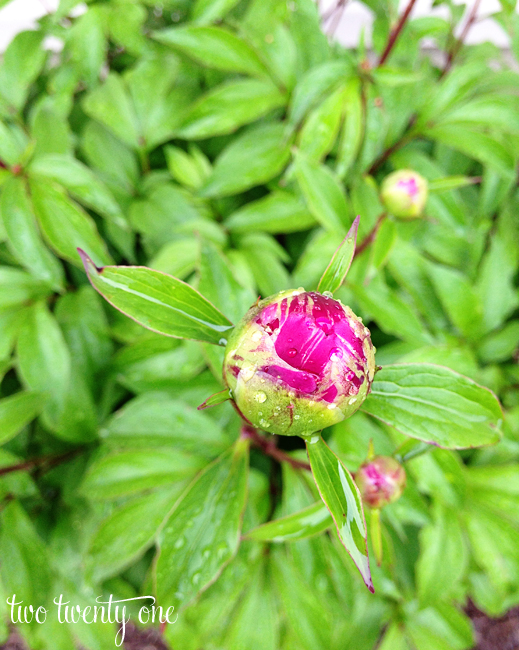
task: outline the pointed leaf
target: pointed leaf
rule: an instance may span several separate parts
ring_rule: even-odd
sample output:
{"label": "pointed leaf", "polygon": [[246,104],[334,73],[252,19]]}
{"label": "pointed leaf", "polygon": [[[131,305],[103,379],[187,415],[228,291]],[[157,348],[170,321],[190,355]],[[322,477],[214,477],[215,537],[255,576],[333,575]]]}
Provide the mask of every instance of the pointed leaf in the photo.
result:
{"label": "pointed leaf", "polygon": [[263,542],[288,542],[301,540],[320,534],[332,526],[333,521],[327,508],[322,502],[317,502],[300,511],[278,519],[270,521],[249,531],[243,536],[246,539]]}
{"label": "pointed leaf", "polygon": [[501,438],[498,429],[503,418],[499,402],[492,392],[469,379],[445,367],[428,364],[389,364],[376,373],[370,395],[362,407],[363,411],[395,427],[404,434],[444,448],[471,448],[495,443]]}
{"label": "pointed leaf", "polygon": [[239,546],[242,515],[246,499],[248,464],[248,442],[240,438],[235,446],[206,468],[191,485],[175,507],[159,538],[159,553],[155,566],[156,594],[159,601],[178,607],[189,603],[195,596],[212,583],[235,554]]}
{"label": "pointed leaf", "polygon": [[230,392],[228,388],[224,390],[219,392],[212,395],[203,402],[199,407],[198,405],[198,410],[202,410],[216,406],[217,406],[226,401],[230,399]]}
{"label": "pointed leaf", "polygon": [[144,267],[105,266],[98,269],[86,253],[80,250],[80,254],[90,281],[95,289],[113,306],[143,326],[155,332],[176,338],[189,338],[223,345],[227,342],[222,336],[232,328],[230,321],[199,293],[189,285],[167,274]]}
{"label": "pointed leaf", "polygon": [[358,227],[360,217],[357,216],[343,241],[336,251],[333,257],[321,278],[318,287],[318,291],[322,293],[326,291],[333,293],[341,286],[345,279],[351,265],[355,252]]}
{"label": "pointed leaf", "polygon": [[350,555],[361,574],[368,589],[374,594],[374,589],[371,577],[367,546],[367,533],[360,493],[348,470],[335,454],[329,448],[321,437],[316,435],[306,441],[308,455],[313,475],[320,494],[334,521],[341,541]]}
{"label": "pointed leaf", "polygon": [[24,265],[34,277],[46,282],[57,291],[63,287],[63,270],[60,263],[43,244],[29,197],[25,181],[20,177],[12,177],[3,186],[0,207],[4,227],[7,235],[9,248],[20,263]]}
{"label": "pointed leaf", "polygon": [[170,46],[188,56],[203,65],[220,70],[230,72],[236,72],[262,76],[266,74],[266,69],[256,53],[249,44],[228,30],[220,27],[183,26],[166,29],[153,34],[154,38],[164,44]]}

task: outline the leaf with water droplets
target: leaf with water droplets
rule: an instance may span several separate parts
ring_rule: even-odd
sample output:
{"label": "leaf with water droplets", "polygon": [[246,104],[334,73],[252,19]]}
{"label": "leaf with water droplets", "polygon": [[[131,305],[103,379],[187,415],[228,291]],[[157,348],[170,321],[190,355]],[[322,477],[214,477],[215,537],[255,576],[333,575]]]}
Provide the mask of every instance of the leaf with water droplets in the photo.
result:
{"label": "leaf with water droplets", "polygon": [[296,541],[309,538],[319,534],[328,529],[334,523],[326,506],[320,501],[319,501],[297,512],[281,518],[270,521],[249,531],[244,537],[246,539],[265,542],[267,541],[280,543]]}
{"label": "leaf with water droplets", "polygon": [[93,286],[111,305],[143,326],[155,332],[176,338],[187,338],[222,345],[226,344],[225,337],[232,328],[232,324],[219,310],[188,284],[170,275],[144,267],[105,266],[98,269],[86,253],[78,249],[89,279]]}
{"label": "leaf with water droplets", "polygon": [[173,510],[159,537],[159,553],[154,566],[154,577],[158,602],[175,606],[176,610],[189,602],[217,579],[225,565],[234,557],[239,545],[243,510],[245,506],[248,470],[248,441],[240,438],[233,447],[205,469],[188,488]]}
{"label": "leaf with water droplets", "polygon": [[351,265],[355,252],[358,227],[360,217],[357,216],[346,236],[335,252],[328,266],[320,279],[318,287],[318,291],[322,293],[326,291],[332,293],[338,289],[344,281]]}
{"label": "leaf with water droplets", "polygon": [[371,576],[367,546],[367,532],[360,493],[346,467],[330,449],[318,434],[307,440],[307,451],[313,475],[320,494],[334,521],[341,541],[350,555],[361,574],[368,589],[373,593],[374,589]]}

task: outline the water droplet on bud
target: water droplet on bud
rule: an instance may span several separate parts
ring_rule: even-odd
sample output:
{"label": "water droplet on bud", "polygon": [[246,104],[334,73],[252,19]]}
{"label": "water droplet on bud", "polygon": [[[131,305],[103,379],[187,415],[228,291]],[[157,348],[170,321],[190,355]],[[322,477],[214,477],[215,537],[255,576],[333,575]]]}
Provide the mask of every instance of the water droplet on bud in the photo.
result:
{"label": "water droplet on bud", "polygon": [[224,346],[228,345],[227,344],[227,339],[223,338],[222,337],[219,341],[219,345]]}
{"label": "water droplet on bud", "polygon": [[330,403],[327,408],[330,410],[332,410],[336,408],[338,406],[334,403]]}
{"label": "water droplet on bud", "polygon": [[264,428],[268,428],[270,425],[266,420],[262,418],[260,421],[260,426]]}
{"label": "water droplet on bud", "polygon": [[287,353],[288,357],[292,358],[295,357],[298,353],[297,349],[293,348],[290,348]]}
{"label": "water droplet on bud", "polygon": [[294,418],[295,420],[299,420],[300,418],[300,416],[299,415],[295,415]]}
{"label": "water droplet on bud", "polygon": [[258,391],[255,395],[254,399],[258,402],[261,403],[265,402],[267,398],[266,394],[262,391]]}
{"label": "water droplet on bud", "polygon": [[355,397],[348,399],[348,404],[351,405],[355,403],[356,402],[356,398]]}
{"label": "water droplet on bud", "polygon": [[262,335],[260,331],[257,330],[252,334],[251,339],[256,342],[260,341],[262,337]]}
{"label": "water droplet on bud", "polygon": [[332,292],[328,291],[325,291],[321,294],[324,296],[329,298],[333,298],[333,296]]}
{"label": "water droplet on bud", "polygon": [[248,381],[254,376],[255,372],[255,367],[251,364],[247,364],[249,365],[244,365],[241,370],[240,373],[241,378],[246,382]]}

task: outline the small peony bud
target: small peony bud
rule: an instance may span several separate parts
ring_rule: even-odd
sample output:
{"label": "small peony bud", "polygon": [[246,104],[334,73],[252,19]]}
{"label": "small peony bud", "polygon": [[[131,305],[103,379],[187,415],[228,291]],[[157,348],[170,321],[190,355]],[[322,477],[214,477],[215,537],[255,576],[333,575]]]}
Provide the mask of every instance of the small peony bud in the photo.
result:
{"label": "small peony bud", "polygon": [[406,476],[404,468],[392,457],[382,456],[377,456],[370,460],[364,463],[355,474],[355,481],[361,494],[363,502],[371,508],[380,508],[393,502],[401,496],[406,483]]}
{"label": "small peony bud", "polygon": [[275,434],[307,436],[352,415],[360,407],[371,387],[375,371],[374,351],[369,331],[348,307],[328,296],[300,289],[283,291],[260,302],[251,308],[233,331],[228,341],[224,362],[224,377],[236,406],[244,417],[256,427]]}
{"label": "small peony bud", "polygon": [[426,203],[428,192],[428,188],[427,181],[417,173],[411,170],[400,170],[388,175],[384,180],[381,187],[380,198],[389,213],[400,219],[413,219],[421,216]]}

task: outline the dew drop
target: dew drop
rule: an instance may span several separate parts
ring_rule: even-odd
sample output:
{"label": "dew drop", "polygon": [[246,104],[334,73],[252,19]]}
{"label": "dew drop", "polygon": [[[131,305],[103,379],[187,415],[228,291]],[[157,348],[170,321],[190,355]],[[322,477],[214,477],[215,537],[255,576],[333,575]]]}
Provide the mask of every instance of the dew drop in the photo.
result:
{"label": "dew drop", "polygon": [[192,577],[192,581],[194,585],[196,585],[200,582],[201,576],[201,572],[195,572]]}
{"label": "dew drop", "polygon": [[300,416],[299,415],[295,415],[294,418],[295,420],[299,420],[300,418]]}
{"label": "dew drop", "polygon": [[219,345],[224,346],[228,345],[227,344],[227,339],[223,338],[222,337],[219,341]]}
{"label": "dew drop", "polygon": [[356,402],[356,398],[355,397],[348,399],[348,404],[351,405],[355,403]]}
{"label": "dew drop", "polygon": [[175,542],[174,547],[175,549],[179,549],[182,548],[185,542],[185,538],[181,537]]}
{"label": "dew drop", "polygon": [[333,296],[332,292],[328,291],[325,291],[321,294],[324,296],[329,298],[333,298]]}
{"label": "dew drop", "polygon": [[249,364],[242,367],[240,374],[242,379],[246,382],[248,381],[254,376],[255,372],[255,367],[251,364]]}
{"label": "dew drop", "polygon": [[348,244],[349,244],[353,243],[353,239],[352,237],[348,237],[347,240],[346,240]]}
{"label": "dew drop", "polygon": [[260,403],[264,403],[265,402],[267,398],[266,394],[263,391],[259,391],[255,394],[254,398],[256,401]]}
{"label": "dew drop", "polygon": [[334,403],[330,403],[327,408],[330,410],[332,410],[336,408],[338,406]]}
{"label": "dew drop", "polygon": [[297,349],[293,348],[290,348],[287,353],[288,357],[292,358],[295,357],[298,353]]}
{"label": "dew drop", "polygon": [[256,330],[252,335],[251,338],[253,341],[257,342],[262,339],[262,335],[260,331]]}
{"label": "dew drop", "polygon": [[266,428],[268,428],[270,425],[266,420],[262,418],[260,421],[260,423],[261,427]]}

